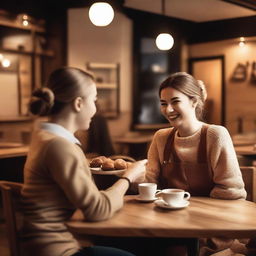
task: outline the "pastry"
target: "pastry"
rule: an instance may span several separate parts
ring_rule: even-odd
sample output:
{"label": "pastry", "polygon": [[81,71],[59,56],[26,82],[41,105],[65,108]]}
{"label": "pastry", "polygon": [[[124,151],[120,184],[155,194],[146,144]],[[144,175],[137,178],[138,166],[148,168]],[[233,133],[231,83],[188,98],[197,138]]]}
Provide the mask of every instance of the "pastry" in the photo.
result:
{"label": "pastry", "polygon": [[127,162],[127,168],[129,168],[132,164],[132,162]]}
{"label": "pastry", "polygon": [[104,156],[98,156],[100,157],[93,158],[90,163],[90,167],[95,168],[101,167],[103,163],[107,158]]}
{"label": "pastry", "polygon": [[101,166],[102,170],[107,171],[113,170],[115,169],[114,166],[114,161],[111,159],[107,158],[104,162],[103,160],[102,167]]}
{"label": "pastry", "polygon": [[125,160],[121,159],[116,159],[114,162],[114,168],[117,170],[122,170],[127,168],[127,164]]}

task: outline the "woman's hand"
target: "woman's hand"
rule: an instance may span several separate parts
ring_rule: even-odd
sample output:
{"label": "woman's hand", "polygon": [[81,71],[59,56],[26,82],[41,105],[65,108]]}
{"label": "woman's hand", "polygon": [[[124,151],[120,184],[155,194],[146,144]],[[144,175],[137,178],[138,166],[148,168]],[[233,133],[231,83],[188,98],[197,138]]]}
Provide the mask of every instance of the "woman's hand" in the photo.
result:
{"label": "woman's hand", "polygon": [[148,159],[144,159],[131,164],[128,168],[124,175],[122,176],[129,178],[129,179],[132,183],[137,182],[142,182],[144,180],[145,176],[147,160]]}

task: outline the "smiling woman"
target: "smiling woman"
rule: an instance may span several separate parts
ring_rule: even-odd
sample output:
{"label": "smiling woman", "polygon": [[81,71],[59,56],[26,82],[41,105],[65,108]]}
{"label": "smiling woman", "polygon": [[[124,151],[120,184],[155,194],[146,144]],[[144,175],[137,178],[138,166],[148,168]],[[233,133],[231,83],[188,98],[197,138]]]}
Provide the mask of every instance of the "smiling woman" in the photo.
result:
{"label": "smiling woman", "polygon": [[[173,187],[182,188],[188,191],[193,195],[218,197],[228,199],[233,199],[244,198],[246,194],[238,163],[232,142],[228,132],[224,127],[216,125],[210,125],[201,121],[204,104],[207,94],[202,82],[197,81],[194,77],[184,72],[179,72],[173,74],[169,77],[160,85],[159,92],[162,113],[173,128],[161,129],[155,133],[148,155],[149,161],[147,174],[147,178],[153,182],[160,182],[161,187]],[[178,167],[172,167],[178,163]],[[192,171],[194,165],[195,171]],[[229,176],[228,180],[225,178]]]}
{"label": "smiling woman", "polygon": [[[160,85],[159,94],[161,105],[161,112],[169,122],[172,128],[161,129],[155,133],[153,140],[148,153],[148,161],[146,176],[146,181],[157,183],[161,189],[168,188],[175,188],[182,189],[189,192],[193,196],[207,196],[215,198],[228,199],[241,199],[246,197],[246,193],[244,186],[235,151],[228,131],[224,127],[217,125],[210,125],[201,121],[205,101],[207,94],[202,81],[198,81],[192,76],[184,72],[179,72],[171,75]],[[210,255],[206,254],[215,250],[210,246],[215,244],[216,248],[220,250],[220,245],[223,241],[214,238],[211,245],[205,245],[200,255]],[[226,247],[229,248],[231,241],[226,240]]]}

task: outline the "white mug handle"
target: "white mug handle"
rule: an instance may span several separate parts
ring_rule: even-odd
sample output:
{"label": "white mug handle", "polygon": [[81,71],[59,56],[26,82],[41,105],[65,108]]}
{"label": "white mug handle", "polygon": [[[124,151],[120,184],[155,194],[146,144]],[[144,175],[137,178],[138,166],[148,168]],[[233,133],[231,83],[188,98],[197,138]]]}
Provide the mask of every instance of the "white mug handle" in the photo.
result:
{"label": "white mug handle", "polygon": [[163,191],[158,189],[157,188],[155,195],[157,195],[161,193]]}
{"label": "white mug handle", "polygon": [[184,200],[189,200],[191,196],[189,192],[184,192]]}

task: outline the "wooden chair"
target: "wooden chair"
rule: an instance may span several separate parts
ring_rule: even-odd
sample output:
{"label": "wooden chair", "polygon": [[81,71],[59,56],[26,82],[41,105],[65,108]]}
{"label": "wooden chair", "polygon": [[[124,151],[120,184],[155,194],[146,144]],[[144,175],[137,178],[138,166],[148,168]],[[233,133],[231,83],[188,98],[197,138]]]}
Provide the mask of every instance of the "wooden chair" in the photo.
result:
{"label": "wooden chair", "polygon": [[0,181],[0,186],[2,194],[3,211],[4,213],[5,221],[6,225],[7,235],[10,251],[10,255],[13,256],[17,256],[21,255],[20,252],[19,247],[18,222],[19,224],[18,212],[20,212],[20,205],[21,191],[23,184],[14,182],[4,181]]}
{"label": "wooden chair", "polygon": [[250,201],[256,202],[256,167],[252,166],[241,166],[240,168],[245,185],[245,188],[247,192],[247,197],[246,199]]}

